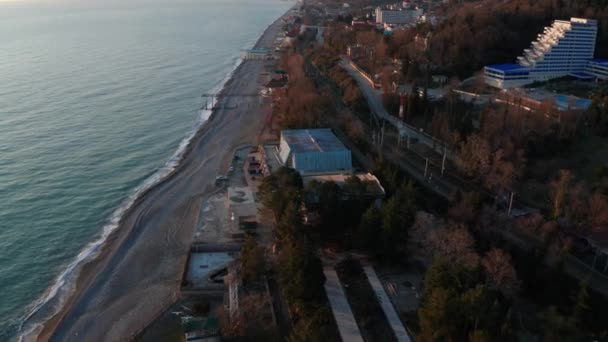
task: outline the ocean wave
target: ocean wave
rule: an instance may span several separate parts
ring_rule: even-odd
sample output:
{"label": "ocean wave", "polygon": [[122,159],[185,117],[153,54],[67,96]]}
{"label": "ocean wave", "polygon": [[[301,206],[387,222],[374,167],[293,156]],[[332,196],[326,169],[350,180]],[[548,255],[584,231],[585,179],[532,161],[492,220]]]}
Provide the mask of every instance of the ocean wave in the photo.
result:
{"label": "ocean wave", "polygon": [[[116,209],[110,217],[109,222],[104,226],[100,235],[81,250],[77,256],[55,279],[53,283],[30,307],[28,314],[24,316],[19,325],[18,341],[28,341],[34,339],[39,334],[44,322],[58,312],[75,289],[76,281],[84,265],[93,260],[98,256],[109,236],[117,229],[124,215],[133,205],[140,196],[170,175],[176,169],[183,158],[187,148],[198,132],[209,119],[214,111],[200,108],[196,113],[196,117],[190,134],[181,141],[177,149],[165,164],[140,185],[134,189],[130,196]],[[221,82],[209,92],[218,93],[222,91],[242,62],[241,57],[235,56],[233,65]],[[262,36],[274,24],[271,23],[255,38],[245,44],[244,48],[249,49],[255,46]],[[212,109],[217,101],[217,97],[214,103],[209,104]]]}
{"label": "ocean wave", "polygon": [[[35,302],[31,304],[30,308],[19,324],[18,341],[28,341],[35,338],[40,331],[45,321],[57,313],[63,306],[68,298],[74,292],[77,279],[83,266],[96,258],[110,235],[117,229],[124,215],[133,205],[140,196],[169,176],[179,165],[188,147],[198,132],[209,119],[214,111],[207,109],[199,109],[196,114],[192,129],[188,136],[182,140],[174,153],[164,165],[137,187],[133,191],[129,197],[112,213],[108,222],[103,228],[99,236],[83,248],[72,262],[66,266],[63,270],[55,279],[52,285]],[[209,92],[214,93],[221,92],[242,61],[240,57],[234,57],[235,63],[222,81]],[[208,107],[213,108],[217,100]]]}

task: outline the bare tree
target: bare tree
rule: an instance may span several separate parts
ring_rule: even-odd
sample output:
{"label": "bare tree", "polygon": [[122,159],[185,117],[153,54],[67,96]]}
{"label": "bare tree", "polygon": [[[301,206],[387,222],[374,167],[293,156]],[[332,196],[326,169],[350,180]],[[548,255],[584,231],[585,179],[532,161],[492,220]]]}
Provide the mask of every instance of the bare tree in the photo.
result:
{"label": "bare tree", "polygon": [[580,230],[580,229],[588,218],[589,207],[587,201],[589,194],[581,184],[577,184],[569,191],[567,200],[568,204],[565,209],[565,213],[567,216],[569,221],[573,224]]}
{"label": "bare tree", "polygon": [[518,290],[520,283],[515,270],[511,262],[511,258],[509,254],[505,253],[502,249],[494,248],[485,254],[481,262],[482,266],[486,273],[489,282],[495,287],[506,295],[511,297]]}
{"label": "bare tree", "polygon": [[462,143],[460,149],[456,163],[459,169],[469,176],[483,175],[486,174],[490,167],[491,150],[487,140],[476,134],[473,134],[466,139],[466,142]]}
{"label": "bare tree", "polygon": [[553,218],[558,218],[563,214],[563,210],[572,177],[571,171],[567,170],[560,170],[558,178],[550,184],[551,202],[551,206],[552,214]]}
{"label": "bare tree", "polygon": [[589,222],[594,230],[605,229],[608,224],[608,200],[605,195],[595,192],[589,200],[589,207],[588,216]]}
{"label": "bare tree", "polygon": [[485,182],[486,186],[495,191],[502,193],[511,189],[517,174],[515,167],[512,163],[504,158],[504,150],[500,149],[493,156],[491,165],[485,177]]}
{"label": "bare tree", "polygon": [[467,223],[472,223],[475,219],[479,213],[480,197],[478,193],[474,192],[470,192],[461,195],[457,195],[451,207],[449,208],[448,213],[449,217],[453,219],[458,222]]}
{"label": "bare tree", "polygon": [[463,225],[453,224],[433,231],[430,236],[429,243],[436,253],[448,260],[456,261],[468,267],[474,267],[478,265],[479,257],[474,250],[474,238]]}

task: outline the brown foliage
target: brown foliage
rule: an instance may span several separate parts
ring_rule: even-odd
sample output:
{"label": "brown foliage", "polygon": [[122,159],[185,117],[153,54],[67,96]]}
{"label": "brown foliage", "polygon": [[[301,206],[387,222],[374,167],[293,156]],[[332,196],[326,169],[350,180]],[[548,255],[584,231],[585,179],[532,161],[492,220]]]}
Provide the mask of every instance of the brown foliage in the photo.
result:
{"label": "brown foliage", "polygon": [[484,270],[490,283],[506,295],[510,296],[514,294],[519,287],[519,281],[515,270],[512,264],[510,255],[506,253],[503,250],[495,248],[486,253],[481,261]]}
{"label": "brown foliage", "polygon": [[598,193],[594,193],[589,200],[589,210],[588,214],[589,222],[591,226],[594,230],[606,229],[608,225],[608,200],[606,196],[602,194]]}
{"label": "brown foliage", "polygon": [[560,170],[558,178],[551,182],[550,187],[551,206],[552,214],[552,218],[558,218],[563,214],[563,210],[569,189],[570,183],[572,179],[572,172],[568,170]]}
{"label": "brown foliage", "polygon": [[452,224],[435,230],[430,233],[429,242],[434,251],[440,256],[446,259],[458,262],[468,267],[473,268],[478,265],[479,257],[474,250],[474,245],[475,241],[473,237],[466,228],[465,226],[458,224]]}
{"label": "brown foliage", "polygon": [[543,216],[537,213],[533,214],[519,218],[516,223],[516,227],[522,232],[532,237],[540,240],[545,242],[550,240],[550,239],[557,230],[557,223],[554,221],[546,221]]}
{"label": "brown foliage", "polygon": [[490,169],[488,173],[485,177],[485,183],[488,188],[501,192],[511,189],[515,177],[516,171],[512,163],[504,159],[504,150],[500,149],[494,154]]}
{"label": "brown foliage", "polygon": [[469,176],[474,176],[486,174],[490,167],[491,150],[487,140],[476,134],[472,134],[461,144],[458,157],[456,163],[460,170]]}
{"label": "brown foliage", "polygon": [[449,208],[448,213],[449,217],[457,222],[466,223],[472,223],[475,219],[479,212],[478,208],[480,203],[480,198],[478,193],[470,192],[455,198],[451,207]]}
{"label": "brown foliage", "polygon": [[[468,75],[487,64],[500,63],[514,59],[514,51],[521,51],[529,46],[530,42],[541,32],[543,27],[550,23],[550,19],[576,17],[589,13],[593,13],[592,17],[600,20],[599,27],[608,26],[608,7],[606,1],[593,1],[519,0],[521,1],[488,1],[481,4],[477,2],[460,2],[456,5],[448,8],[447,19],[434,30],[431,42],[433,62],[452,70],[461,76]],[[604,28],[599,34],[599,41],[598,46],[604,46],[608,35]]]}
{"label": "brown foliage", "polygon": [[238,328],[238,330],[241,336],[246,336],[254,338],[266,337],[274,333],[273,331],[274,328],[271,311],[270,302],[268,298],[265,294],[255,293],[250,293],[243,296],[239,299],[239,310],[240,316],[237,321],[232,323]]}
{"label": "brown foliage", "polygon": [[320,96],[314,84],[304,73],[304,61],[301,55],[295,54],[291,54],[284,59],[283,63],[287,70],[289,75],[289,82],[286,96],[281,97],[274,108],[275,116],[278,123],[281,128],[311,128],[323,126],[324,118],[330,111],[330,105],[327,98]]}

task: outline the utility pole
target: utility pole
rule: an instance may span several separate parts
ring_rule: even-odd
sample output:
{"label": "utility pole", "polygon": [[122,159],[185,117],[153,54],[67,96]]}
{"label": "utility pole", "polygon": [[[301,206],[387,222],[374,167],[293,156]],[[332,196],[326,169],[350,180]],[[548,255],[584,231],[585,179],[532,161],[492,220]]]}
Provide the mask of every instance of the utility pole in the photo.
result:
{"label": "utility pole", "polygon": [[509,203],[508,212],[508,216],[512,215],[511,214],[513,201],[515,193],[516,192],[511,192]]}
{"label": "utility pole", "polygon": [[380,145],[381,149],[383,146],[384,138],[385,126],[385,122],[387,121],[383,121],[383,124],[381,128],[381,132]]}
{"label": "utility pole", "polygon": [[444,145],[444,151],[442,160],[441,175],[443,177],[445,169],[445,165],[446,161],[447,153],[446,147]]}
{"label": "utility pole", "polygon": [[429,159],[427,158],[425,158],[425,162],[424,177],[426,180],[428,169]]}

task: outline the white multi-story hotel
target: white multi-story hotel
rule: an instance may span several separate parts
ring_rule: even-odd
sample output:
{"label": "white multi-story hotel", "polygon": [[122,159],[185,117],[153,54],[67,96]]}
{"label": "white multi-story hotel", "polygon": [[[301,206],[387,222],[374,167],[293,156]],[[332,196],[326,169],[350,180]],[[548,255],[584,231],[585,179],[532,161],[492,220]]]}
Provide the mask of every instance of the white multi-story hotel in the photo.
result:
{"label": "white multi-story hotel", "polygon": [[570,75],[578,78],[587,79],[597,78],[602,79],[608,79],[608,61],[593,59],[595,48],[597,32],[597,20],[572,18],[568,21],[560,20],[554,21],[552,25],[544,28],[543,33],[539,34],[537,40],[533,41],[529,49],[525,49],[523,55],[517,58],[517,64],[509,64],[489,65],[484,68],[484,77],[486,84],[502,89],[518,87],[538,81],[546,81],[551,79]]}
{"label": "white multi-story hotel", "polygon": [[396,9],[382,9],[381,7],[377,7],[375,12],[376,16],[376,24],[393,25],[413,25],[417,23],[420,19],[423,14],[423,9],[418,8],[412,9],[394,8]]}

